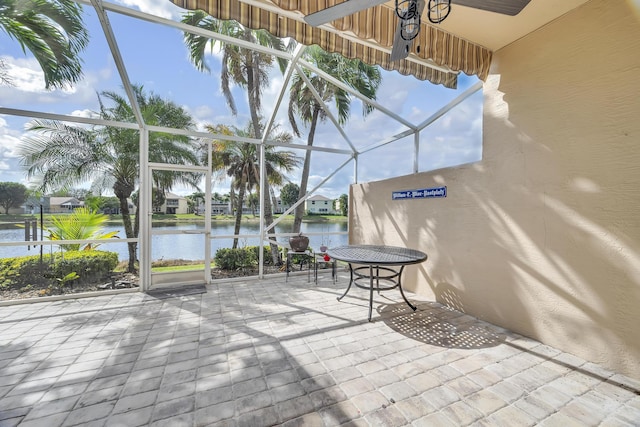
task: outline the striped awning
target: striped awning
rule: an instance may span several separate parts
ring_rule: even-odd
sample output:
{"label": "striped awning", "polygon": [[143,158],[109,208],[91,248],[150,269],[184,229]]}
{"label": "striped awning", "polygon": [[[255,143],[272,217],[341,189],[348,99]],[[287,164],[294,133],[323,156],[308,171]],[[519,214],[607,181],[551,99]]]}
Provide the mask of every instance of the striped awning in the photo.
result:
{"label": "striped awning", "polygon": [[[396,20],[393,9],[383,4],[346,17],[331,23],[332,28],[323,29],[310,26],[302,20],[305,15],[339,2],[339,0],[274,0],[260,2],[255,0],[170,0],[177,6],[191,10],[201,9],[217,19],[234,20],[251,29],[263,29],[280,38],[290,37],[305,45],[317,44],[326,51],[339,53],[348,58],[357,58],[370,65],[378,65],[387,70],[395,70],[404,75],[412,75],[419,79],[452,88],[456,88],[458,71],[485,80],[488,74],[492,55],[491,51],[423,22],[418,36],[412,44],[412,52],[418,60],[389,61],[395,30]],[[441,68],[433,68],[433,64]]]}

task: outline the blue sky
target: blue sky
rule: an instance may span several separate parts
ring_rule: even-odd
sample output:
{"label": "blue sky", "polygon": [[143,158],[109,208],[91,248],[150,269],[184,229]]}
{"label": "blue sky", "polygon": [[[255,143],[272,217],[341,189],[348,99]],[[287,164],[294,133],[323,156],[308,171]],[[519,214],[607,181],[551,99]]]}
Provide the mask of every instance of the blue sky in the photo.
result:
{"label": "blue sky", "polygon": [[[237,87],[233,91],[238,109],[238,116],[232,116],[220,91],[220,59],[215,54],[209,57],[210,74],[199,73],[190,62],[180,31],[163,25],[149,23],[114,13],[108,13],[131,83],[144,85],[145,89],[185,107],[202,128],[205,124],[225,124],[243,127],[249,119],[245,90]],[[106,90],[123,92],[121,81],[93,8],[85,6],[85,21],[91,37],[89,47],[82,53],[84,77],[78,84],[64,90],[45,91],[42,74],[32,56],[23,52],[17,43],[0,32],[0,56],[8,66],[15,87],[0,86],[0,106],[4,107],[80,116],[87,116],[98,109],[96,93]],[[481,158],[481,142],[482,94],[478,92],[420,133],[420,171],[437,169],[476,161]],[[397,73],[382,70],[383,82],[377,96],[378,102],[414,124],[420,123],[477,81],[476,77],[460,76],[457,90],[452,90]],[[413,136],[360,156],[358,179],[363,182],[412,173],[413,159]],[[346,133],[357,149],[366,147],[407,128],[379,111],[375,111],[363,119],[361,102],[354,99],[351,110],[352,115],[345,128]],[[0,181],[12,181],[30,185],[20,165],[16,149],[29,118],[0,115]],[[126,0],[113,2],[163,17],[178,20],[184,11],[167,1],[147,0]],[[312,156],[312,163],[309,190],[348,158],[342,155],[315,152]],[[348,192],[348,185],[353,182],[354,169],[352,162],[316,192],[332,198]],[[329,120],[318,127],[315,139],[316,145],[346,149],[348,145]],[[283,84],[283,76],[275,68],[263,97],[263,114],[268,117],[274,109],[275,100]],[[284,129],[290,129],[286,113],[286,96],[277,114],[276,122]],[[213,191],[228,192],[228,182],[216,181]],[[174,188],[178,194],[189,194],[195,190],[189,188]],[[306,131],[302,128],[303,136],[293,142],[306,145]],[[298,175],[294,173],[288,178],[298,184]],[[295,150],[300,157],[305,153],[301,150]]]}

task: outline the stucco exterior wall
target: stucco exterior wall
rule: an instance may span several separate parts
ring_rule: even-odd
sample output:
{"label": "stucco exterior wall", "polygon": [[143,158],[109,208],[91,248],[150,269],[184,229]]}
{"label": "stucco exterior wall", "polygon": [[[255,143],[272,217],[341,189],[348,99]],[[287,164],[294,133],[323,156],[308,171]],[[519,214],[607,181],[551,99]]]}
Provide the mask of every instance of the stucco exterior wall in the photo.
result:
{"label": "stucco exterior wall", "polygon": [[[408,268],[405,284],[413,290],[468,313],[536,339],[640,380],[640,14],[632,9],[633,2],[614,0],[605,2],[592,1],[539,30],[495,53],[492,71],[484,87],[483,160],[475,164],[377,182],[352,185],[350,201],[350,242],[355,243],[387,243],[420,248],[430,255],[426,263]],[[447,185],[448,198],[391,201],[391,191]]]}

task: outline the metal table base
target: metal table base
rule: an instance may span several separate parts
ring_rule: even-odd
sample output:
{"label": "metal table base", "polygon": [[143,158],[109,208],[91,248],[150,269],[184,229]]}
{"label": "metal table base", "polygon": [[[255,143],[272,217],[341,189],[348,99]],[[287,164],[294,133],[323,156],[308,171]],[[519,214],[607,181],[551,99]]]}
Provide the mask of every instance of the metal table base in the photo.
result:
{"label": "metal table base", "polygon": [[[350,281],[346,290],[337,300],[339,301],[346,296],[354,283],[359,288],[369,289],[369,311],[368,318],[371,322],[372,314],[374,288],[377,292],[398,288],[403,299],[414,312],[417,308],[407,299],[402,287],[402,274],[406,265],[421,263],[427,259],[427,255],[419,251],[401,247],[378,245],[349,245],[329,249],[328,253],[331,258],[348,262],[350,271]],[[368,287],[364,282],[368,280]]]}

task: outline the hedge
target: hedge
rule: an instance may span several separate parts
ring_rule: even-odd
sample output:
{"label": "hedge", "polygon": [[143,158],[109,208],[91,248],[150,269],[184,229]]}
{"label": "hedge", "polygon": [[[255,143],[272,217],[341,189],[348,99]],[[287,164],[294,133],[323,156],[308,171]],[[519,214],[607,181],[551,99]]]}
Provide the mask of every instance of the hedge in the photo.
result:
{"label": "hedge", "polygon": [[73,283],[84,284],[97,282],[106,278],[114,270],[118,263],[118,253],[92,250],[89,251],[70,251],[44,256],[42,264],[40,262],[40,255],[6,258],[0,258],[0,289],[20,289],[28,285],[40,287],[59,284],[58,280],[75,271],[80,277]]}
{"label": "hedge", "polygon": [[[259,258],[259,246],[247,246],[249,247],[237,248],[221,248],[216,251],[214,258],[215,265],[219,268],[225,270],[239,270],[253,267],[257,265]],[[263,247],[264,261],[264,265],[273,265],[273,261],[270,246]]]}

